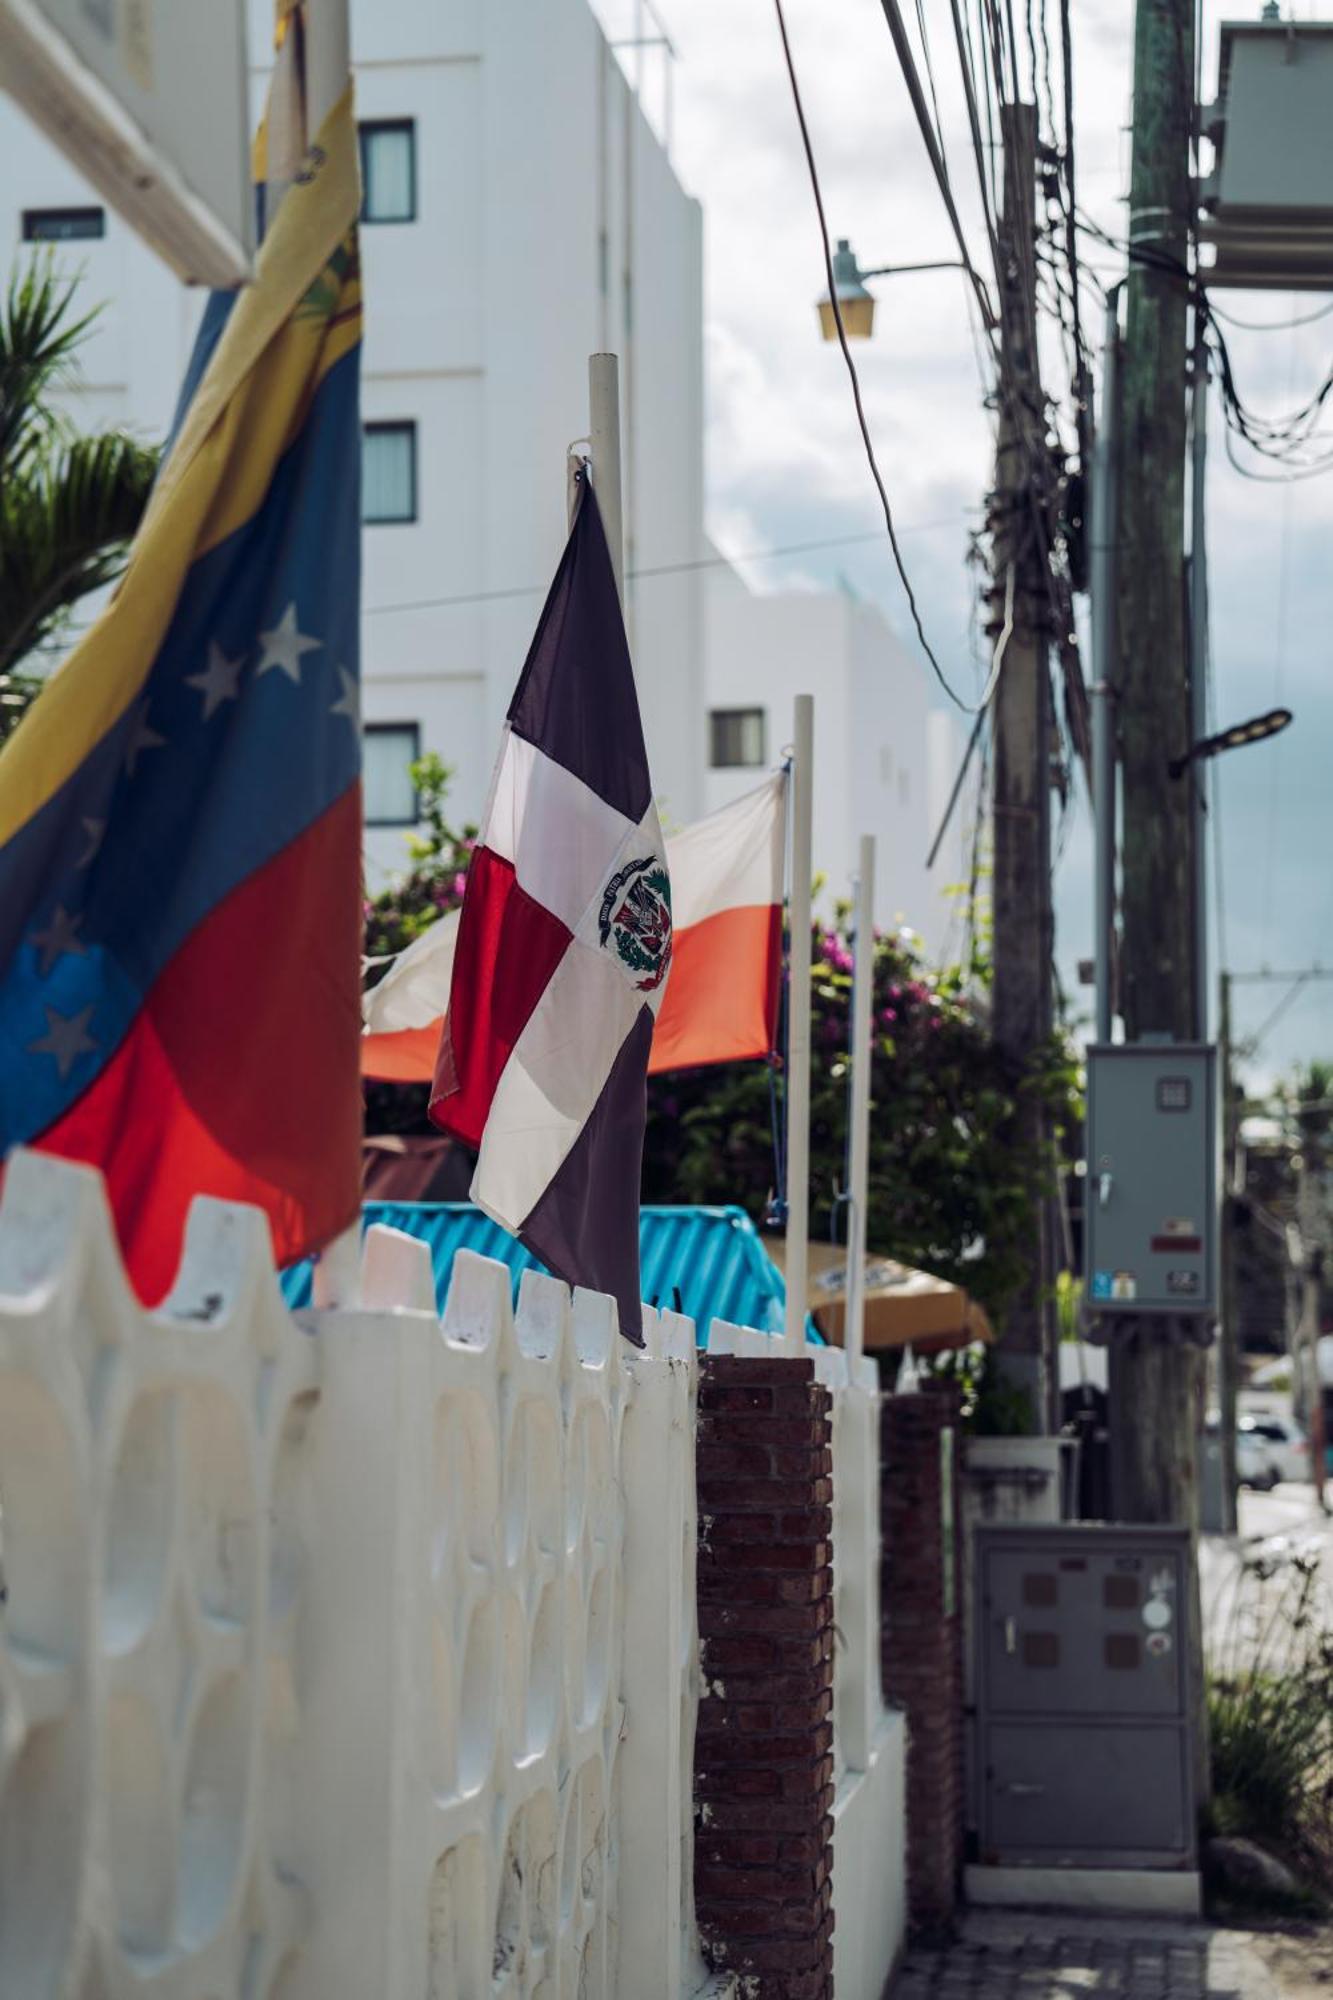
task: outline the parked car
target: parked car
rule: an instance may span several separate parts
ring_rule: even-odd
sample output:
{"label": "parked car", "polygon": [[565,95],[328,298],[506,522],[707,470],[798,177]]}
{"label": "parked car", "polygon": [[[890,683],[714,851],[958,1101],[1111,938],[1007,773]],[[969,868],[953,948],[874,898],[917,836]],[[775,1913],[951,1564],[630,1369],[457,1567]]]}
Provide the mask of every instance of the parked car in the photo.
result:
{"label": "parked car", "polygon": [[1256,1490],[1269,1491],[1278,1483],[1280,1477],[1267,1440],[1259,1436],[1255,1428],[1253,1419],[1243,1418],[1238,1421],[1236,1439],[1236,1469],[1239,1483]]}
{"label": "parked car", "polygon": [[1277,1480],[1307,1482],[1311,1479],[1310,1445],[1308,1437],[1295,1420],[1279,1413],[1264,1412],[1241,1418],[1238,1428],[1250,1427],[1254,1435],[1266,1446]]}

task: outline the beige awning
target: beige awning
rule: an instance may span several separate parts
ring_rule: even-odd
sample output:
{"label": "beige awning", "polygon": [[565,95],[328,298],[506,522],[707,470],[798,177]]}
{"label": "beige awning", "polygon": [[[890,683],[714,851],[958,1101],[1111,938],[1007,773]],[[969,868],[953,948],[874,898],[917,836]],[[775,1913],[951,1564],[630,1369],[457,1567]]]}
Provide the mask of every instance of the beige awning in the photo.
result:
{"label": "beige awning", "polygon": [[[984,1309],[960,1286],[909,1267],[874,1251],[866,1256],[866,1295],[864,1345],[867,1352],[911,1347],[927,1354],[994,1340],[993,1328]],[[824,1337],[834,1345],[842,1345],[847,1271],[847,1248],[814,1241],[809,1244],[808,1307]],[[766,1250],[780,1269],[784,1268],[784,1240],[779,1237],[764,1237]]]}

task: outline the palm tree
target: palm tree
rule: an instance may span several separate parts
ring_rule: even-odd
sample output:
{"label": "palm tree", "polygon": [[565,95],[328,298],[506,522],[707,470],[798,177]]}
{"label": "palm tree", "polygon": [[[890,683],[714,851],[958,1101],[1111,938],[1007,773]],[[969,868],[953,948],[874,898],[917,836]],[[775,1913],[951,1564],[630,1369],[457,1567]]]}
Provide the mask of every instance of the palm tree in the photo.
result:
{"label": "palm tree", "polygon": [[49,259],[40,259],[13,273],[0,306],[0,742],[10,733],[41,686],[41,676],[17,670],[39,645],[59,634],[82,595],[115,580],[149,497],[158,462],[156,449],[119,430],[82,436],[50,399],[71,376],[74,357],[89,333],[96,311],[77,317],[71,312],[76,281],[59,279]]}

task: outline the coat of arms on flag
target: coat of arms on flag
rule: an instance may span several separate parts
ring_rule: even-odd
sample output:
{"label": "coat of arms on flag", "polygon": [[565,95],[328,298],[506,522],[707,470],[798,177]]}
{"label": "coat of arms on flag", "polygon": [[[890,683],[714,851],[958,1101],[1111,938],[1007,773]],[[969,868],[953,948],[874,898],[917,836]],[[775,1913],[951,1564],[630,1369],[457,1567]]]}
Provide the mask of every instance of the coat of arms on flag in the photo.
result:
{"label": "coat of arms on flag", "polygon": [[615,581],[596,497],[585,470],[570,536],[512,701],[459,923],[448,1014],[440,1046],[430,1113],[437,1124],[480,1150],[471,1198],[564,1280],[614,1295],[625,1337],[641,1343],[638,1210],[649,1053],[672,957],[671,888]]}

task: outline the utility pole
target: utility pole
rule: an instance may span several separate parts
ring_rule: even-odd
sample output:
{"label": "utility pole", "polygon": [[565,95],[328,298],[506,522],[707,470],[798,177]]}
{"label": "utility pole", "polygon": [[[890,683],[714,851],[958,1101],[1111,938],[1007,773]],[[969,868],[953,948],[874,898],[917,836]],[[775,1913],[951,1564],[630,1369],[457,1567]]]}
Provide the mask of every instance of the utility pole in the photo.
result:
{"label": "utility pole", "polygon": [[[993,580],[991,622],[999,665],[993,700],[993,1036],[1019,1076],[1051,1033],[1053,926],[1050,875],[1050,701],[1048,663],[1049,597],[1045,545],[1038,526],[1043,497],[1032,492],[1034,456],[1045,451],[1046,424],[1036,345],[1035,174],[1036,110],[1027,103],[1002,104],[1004,195],[997,262],[1001,309],[1001,369],[996,484],[992,518]],[[1052,1323],[1052,1219],[1043,1200],[1029,1276],[1007,1315],[996,1357],[1003,1380],[1027,1395],[1036,1429],[1048,1429],[1054,1401]],[[1020,1111],[1019,1143],[1040,1150],[1050,1143],[1042,1106],[1026,1101]]]}
{"label": "utility pole", "polygon": [[[1194,796],[1190,785],[1168,775],[1168,760],[1190,748],[1191,726],[1184,563],[1188,282],[1186,274],[1192,201],[1189,148],[1193,117],[1193,0],[1137,0],[1127,317],[1121,376],[1119,550],[1119,714],[1123,801],[1121,993],[1128,1041],[1160,1036],[1188,1042],[1199,1031],[1194,954]],[[1113,1491],[1118,1519],[1198,1525],[1198,1450],[1204,1370],[1187,1323],[1127,1317],[1117,1330],[1110,1356]]]}
{"label": "utility pole", "polygon": [[1239,1107],[1235,1074],[1232,1008],[1232,975],[1225,968],[1219,975],[1219,1066],[1222,1130],[1222,1200],[1220,1206],[1220,1319],[1218,1366],[1222,1500],[1222,1531],[1229,1534],[1237,1530],[1236,1426],[1240,1352],[1235,1232],[1235,1206],[1238,1195]]}

